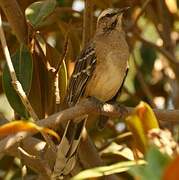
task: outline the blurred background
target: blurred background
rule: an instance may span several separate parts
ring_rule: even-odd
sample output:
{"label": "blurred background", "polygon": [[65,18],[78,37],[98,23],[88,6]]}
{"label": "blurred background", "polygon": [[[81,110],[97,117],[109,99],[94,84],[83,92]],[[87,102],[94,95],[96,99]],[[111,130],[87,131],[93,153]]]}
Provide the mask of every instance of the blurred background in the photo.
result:
{"label": "blurred background", "polygon": [[[111,7],[119,8],[129,6],[130,10],[124,15],[124,27],[126,31],[126,38],[127,38],[131,53],[130,62],[130,69],[121,95],[119,99],[124,104],[130,106],[134,106],[141,100],[148,102],[152,107],[169,109],[178,108],[179,104],[179,67],[178,62],[179,55],[178,51],[179,33],[179,23],[178,0],[164,0],[158,1],[146,0],[128,0],[124,1],[120,0],[106,0],[102,1],[98,0],[93,0],[91,3],[92,8],[90,13],[92,14],[90,25],[90,33],[89,37],[91,37],[95,31],[96,19],[99,14],[103,9]],[[66,63],[69,77],[72,72],[75,60],[83,46],[82,38],[83,34],[83,15],[85,4],[83,0],[57,0],[58,4],[54,11],[40,24],[36,28],[43,36],[49,44],[57,49],[62,54],[63,50],[66,33],[68,31],[69,36],[68,53],[67,51]],[[4,17],[4,25],[6,36],[11,53],[12,54],[17,50],[18,43],[9,25]],[[3,92],[2,83],[0,83],[0,112],[10,119],[13,117],[13,112],[8,104]],[[21,1],[19,0],[20,7],[28,14],[33,13],[28,6],[36,1],[31,0]],[[0,74],[2,77],[2,72],[4,64],[4,57],[1,49],[0,52],[1,65]]]}
{"label": "blurred background", "polygon": [[[83,48],[92,37],[95,31],[97,18],[101,11],[107,8],[114,7],[114,8],[131,7],[124,15],[123,25],[126,33],[126,38],[130,49],[129,72],[120,96],[117,99],[122,105],[127,106],[134,107],[142,100],[148,103],[152,108],[167,109],[179,109],[179,8],[178,10],[179,0],[102,0],[46,0],[42,1],[28,0],[17,0],[19,6],[24,13],[28,22],[28,27],[32,27],[34,35],[31,39],[29,46],[33,47],[32,42],[37,40],[45,55],[45,62],[50,62],[52,69],[58,67],[58,61],[63,62],[60,70],[58,76],[60,100],[63,101],[68,81],[73,70],[76,59]],[[39,46],[35,52],[31,53],[34,65],[32,83],[30,81],[30,89],[27,96],[40,119],[57,112],[57,110],[54,106],[54,92],[57,92],[53,89],[55,80],[53,76],[51,76],[50,71],[41,61],[43,61],[42,54],[38,52]],[[121,141],[119,134],[125,130],[125,124],[119,119],[108,120],[107,128],[101,132],[96,127],[96,125],[90,125],[89,132],[94,141],[101,152],[106,148],[106,143],[115,141],[116,144],[111,143],[114,149],[118,152]],[[3,86],[3,71],[5,68],[5,62],[2,48],[0,48],[0,119],[6,118],[8,120],[14,119],[14,112],[12,106],[19,114],[23,116],[22,106],[17,99],[13,99],[13,95],[9,94],[7,99]],[[3,25],[9,50],[11,55],[15,54],[20,46],[14,33],[5,16],[2,10]],[[115,155],[109,155],[106,161],[111,162],[117,162],[121,157],[117,159]],[[173,126],[170,121],[167,125],[173,130]],[[3,168],[5,162],[1,161],[0,168]],[[26,71],[32,71],[28,65]],[[11,90],[6,87],[6,94]],[[24,76],[22,81],[27,81]],[[10,107],[8,100],[12,102]],[[58,60],[62,57],[63,61]]]}

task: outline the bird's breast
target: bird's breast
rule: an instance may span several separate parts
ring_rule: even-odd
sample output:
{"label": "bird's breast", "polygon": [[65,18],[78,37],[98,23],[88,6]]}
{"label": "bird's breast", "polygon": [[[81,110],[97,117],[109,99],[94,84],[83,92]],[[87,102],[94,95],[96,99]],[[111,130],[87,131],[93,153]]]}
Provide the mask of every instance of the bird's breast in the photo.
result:
{"label": "bird's breast", "polygon": [[[111,51],[106,54],[105,59],[101,60],[97,59],[97,62],[96,67],[90,80],[88,84],[87,85],[85,95],[87,96],[91,96],[95,97],[100,100],[105,102],[113,98],[117,93],[123,82],[125,75],[126,77],[127,65],[128,55],[120,55],[118,51]],[[100,59],[100,56],[96,57]]]}
{"label": "bird's breast", "polygon": [[129,52],[128,46],[123,32],[113,31],[113,32],[106,36],[96,36],[95,39],[95,47],[96,57],[97,59],[96,66],[88,83],[85,92],[85,96],[92,96],[104,102],[112,99],[117,93],[123,83],[124,79],[126,76],[128,66]]}

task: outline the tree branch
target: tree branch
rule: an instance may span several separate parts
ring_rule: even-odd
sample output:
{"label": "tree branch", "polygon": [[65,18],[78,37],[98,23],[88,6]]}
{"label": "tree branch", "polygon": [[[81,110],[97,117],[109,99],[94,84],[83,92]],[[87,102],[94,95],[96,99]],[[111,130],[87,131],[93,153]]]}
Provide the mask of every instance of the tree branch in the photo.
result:
{"label": "tree branch", "polygon": [[91,38],[93,33],[93,1],[89,0],[85,0],[85,7],[84,11],[83,26],[83,48],[86,45]]}
{"label": "tree branch", "polygon": [[[79,104],[75,105],[75,106],[57,113],[50,116],[46,119],[44,119],[37,121],[37,125],[52,128],[60,127],[58,126],[68,121],[69,119],[73,119],[75,120],[79,118],[75,118],[86,114],[100,114],[105,115],[111,117],[119,117],[123,116],[124,117],[132,112],[134,108],[125,107],[128,111],[127,113],[122,111],[121,107],[115,105],[107,104],[103,104],[99,102],[95,101],[91,99],[83,99]],[[100,158],[96,156],[98,153],[96,149],[92,143],[90,143],[90,139],[88,135],[82,139],[80,147],[79,150],[80,151],[84,153],[79,153],[79,156],[80,160],[85,168],[92,167],[94,167],[94,162],[91,160],[95,158],[95,166],[98,166],[103,164],[103,162]],[[0,152],[2,152],[6,151],[13,146],[24,139],[36,133],[24,132],[20,132],[15,134],[12,134],[5,138],[0,141]],[[158,110],[154,109],[154,111],[156,115],[158,120],[162,120],[159,122],[163,123],[167,122],[172,123],[178,123],[179,121],[179,110]],[[85,154],[84,152],[90,152],[90,156],[88,156],[89,153]],[[108,177],[110,178],[115,178],[113,179],[117,178],[115,176],[113,177]]]}
{"label": "tree branch", "polygon": [[[106,104],[108,103],[102,104],[98,102],[97,102],[90,99],[84,99],[78,104],[73,107],[64,110],[58,113],[52,115],[45,119],[44,119],[37,121],[37,125],[54,129],[60,125],[61,124],[65,123],[70,119],[78,120],[77,119],[79,118],[76,118],[86,114],[99,114],[111,117],[119,117],[123,116],[124,117],[132,112],[134,108],[126,107],[126,108],[128,112],[123,113],[123,107],[121,110],[121,107],[117,107],[116,105]],[[10,135],[0,141],[0,152],[2,152],[13,146],[15,144],[25,138],[31,136],[38,132],[29,133],[31,132],[20,132],[12,135]],[[160,120],[161,124],[166,122],[175,124],[179,123],[179,110],[165,110],[153,109],[155,114],[156,114],[158,120]]]}

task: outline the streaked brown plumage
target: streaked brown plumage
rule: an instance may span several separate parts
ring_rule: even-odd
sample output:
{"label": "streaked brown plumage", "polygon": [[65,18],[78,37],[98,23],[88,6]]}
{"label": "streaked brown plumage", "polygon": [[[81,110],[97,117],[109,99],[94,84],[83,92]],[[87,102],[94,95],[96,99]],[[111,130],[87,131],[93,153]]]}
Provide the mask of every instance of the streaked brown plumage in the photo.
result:
{"label": "streaked brown plumage", "polygon": [[[104,102],[108,101],[114,97],[117,93],[121,87],[126,76],[128,65],[129,51],[127,43],[125,39],[125,34],[122,28],[122,16],[123,10],[117,9],[107,9],[102,12],[98,18],[97,25],[96,33],[91,41],[83,50],[81,54],[77,60],[73,73],[70,80],[65,102],[68,106],[72,106],[76,104],[80,99],[84,97],[88,97],[92,96]],[[80,141],[81,133],[85,125],[85,119],[78,124],[73,123],[72,119],[68,124],[65,132],[61,142],[59,146],[59,151],[63,151],[60,158],[63,159],[64,166],[59,168],[62,175],[68,174],[74,166],[75,156],[78,145]]]}

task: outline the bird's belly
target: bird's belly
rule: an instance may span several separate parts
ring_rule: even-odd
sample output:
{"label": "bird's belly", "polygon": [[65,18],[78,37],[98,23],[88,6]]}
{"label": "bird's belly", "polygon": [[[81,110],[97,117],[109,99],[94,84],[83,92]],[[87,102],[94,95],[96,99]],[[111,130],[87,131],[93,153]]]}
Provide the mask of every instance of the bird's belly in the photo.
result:
{"label": "bird's belly", "polygon": [[85,95],[88,96],[92,96],[104,102],[109,100],[113,98],[117,93],[122,84],[126,72],[126,68],[120,68],[115,66],[115,65],[110,64],[109,63],[107,67],[103,66],[96,68],[94,73],[87,86]]}

